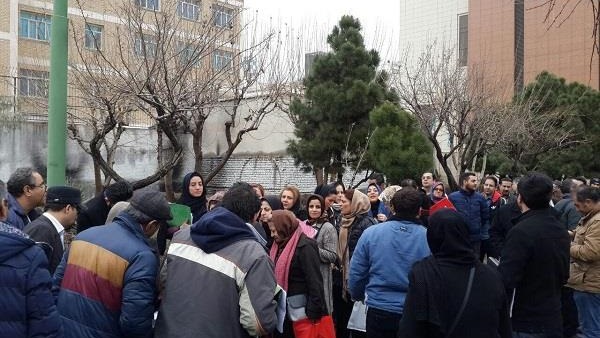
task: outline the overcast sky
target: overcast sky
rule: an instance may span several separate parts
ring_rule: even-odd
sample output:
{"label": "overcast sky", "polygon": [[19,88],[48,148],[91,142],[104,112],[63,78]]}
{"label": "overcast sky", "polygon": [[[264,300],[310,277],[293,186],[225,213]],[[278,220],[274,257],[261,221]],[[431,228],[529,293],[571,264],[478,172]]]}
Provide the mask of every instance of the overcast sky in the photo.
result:
{"label": "overcast sky", "polygon": [[378,49],[383,60],[394,59],[394,53],[393,49],[398,43],[398,30],[400,7],[400,0],[306,0],[300,1],[278,0],[244,0],[244,6],[250,13],[257,15],[258,20],[284,27],[291,27],[298,35],[302,35],[308,41],[306,49],[310,51],[323,50],[326,36],[345,13],[358,17],[362,25],[367,47]]}

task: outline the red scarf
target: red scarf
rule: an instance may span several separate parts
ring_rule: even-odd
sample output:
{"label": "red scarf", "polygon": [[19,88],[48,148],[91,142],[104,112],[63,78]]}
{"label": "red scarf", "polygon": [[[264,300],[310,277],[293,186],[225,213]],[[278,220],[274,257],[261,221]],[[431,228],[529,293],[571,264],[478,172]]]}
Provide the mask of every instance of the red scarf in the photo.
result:
{"label": "red scarf", "polygon": [[278,244],[274,242],[271,248],[270,253],[270,257],[275,264],[275,275],[277,283],[287,292],[288,288],[288,283],[289,273],[291,262],[293,257],[300,237],[302,233],[301,227],[299,225],[296,229],[290,239],[288,240],[279,256],[277,258],[277,254],[279,250]]}

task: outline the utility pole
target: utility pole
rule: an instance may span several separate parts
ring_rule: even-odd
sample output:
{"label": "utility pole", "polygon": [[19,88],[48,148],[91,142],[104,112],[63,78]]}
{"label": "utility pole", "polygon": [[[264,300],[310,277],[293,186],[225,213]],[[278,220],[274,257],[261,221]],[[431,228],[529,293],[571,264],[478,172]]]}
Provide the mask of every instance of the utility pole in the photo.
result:
{"label": "utility pole", "polygon": [[53,13],[51,31],[51,49],[50,72],[49,95],[48,128],[48,147],[47,170],[47,181],[49,186],[65,185],[65,180],[66,167],[66,144],[67,130],[66,126],[67,94],[67,68],[68,46],[68,23],[67,14],[68,0],[54,0]]}

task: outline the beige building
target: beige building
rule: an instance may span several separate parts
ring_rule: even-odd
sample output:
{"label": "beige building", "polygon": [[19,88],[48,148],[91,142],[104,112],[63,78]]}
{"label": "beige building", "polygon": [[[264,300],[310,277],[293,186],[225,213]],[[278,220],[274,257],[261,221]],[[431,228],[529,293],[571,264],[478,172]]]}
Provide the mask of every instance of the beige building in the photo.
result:
{"label": "beige building", "polygon": [[[150,68],[183,60],[188,61],[192,58],[200,60],[194,67],[197,74],[210,74],[212,69],[217,71],[239,64],[236,59],[240,49],[240,21],[238,16],[243,6],[243,0],[69,0],[68,14],[69,20],[69,106],[74,107],[86,106],[81,101],[80,83],[75,83],[72,75],[74,67],[94,66],[107,62],[113,63],[113,69],[128,69],[129,74],[139,69],[140,78],[148,73]],[[48,94],[50,54],[50,38],[53,0],[4,0],[0,10],[0,112],[10,110],[30,120],[45,120]],[[154,59],[155,63],[148,65],[146,61]]]}

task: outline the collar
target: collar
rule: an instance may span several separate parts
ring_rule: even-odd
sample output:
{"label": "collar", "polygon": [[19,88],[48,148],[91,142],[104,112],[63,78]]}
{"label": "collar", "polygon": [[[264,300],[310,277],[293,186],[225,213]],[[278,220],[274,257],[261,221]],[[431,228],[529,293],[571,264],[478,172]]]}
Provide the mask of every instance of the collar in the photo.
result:
{"label": "collar", "polygon": [[58,234],[61,234],[62,231],[63,233],[65,229],[63,225],[52,215],[48,212],[46,212],[42,215],[49,219],[54,226]]}
{"label": "collar", "polygon": [[23,208],[18,201],[12,194],[8,193],[7,195],[8,207],[13,210],[19,215],[22,217],[26,217],[27,216]]}

